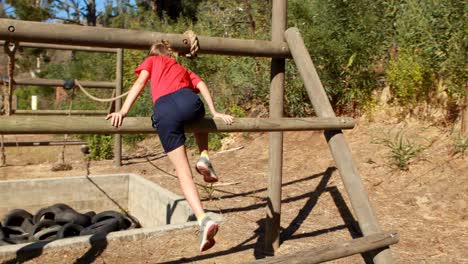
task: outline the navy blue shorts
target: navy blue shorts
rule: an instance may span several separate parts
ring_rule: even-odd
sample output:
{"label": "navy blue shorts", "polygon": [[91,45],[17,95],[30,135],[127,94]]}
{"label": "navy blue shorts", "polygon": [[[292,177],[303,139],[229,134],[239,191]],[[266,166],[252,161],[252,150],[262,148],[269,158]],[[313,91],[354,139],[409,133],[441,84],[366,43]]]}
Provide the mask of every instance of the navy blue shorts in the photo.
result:
{"label": "navy blue shorts", "polygon": [[185,138],[184,124],[204,117],[205,113],[205,109],[203,103],[197,94],[195,94],[190,88],[184,88],[177,91],[159,98],[156,102],[153,107],[152,125],[157,130],[163,148],[166,153],[172,151],[185,143],[186,137]]}

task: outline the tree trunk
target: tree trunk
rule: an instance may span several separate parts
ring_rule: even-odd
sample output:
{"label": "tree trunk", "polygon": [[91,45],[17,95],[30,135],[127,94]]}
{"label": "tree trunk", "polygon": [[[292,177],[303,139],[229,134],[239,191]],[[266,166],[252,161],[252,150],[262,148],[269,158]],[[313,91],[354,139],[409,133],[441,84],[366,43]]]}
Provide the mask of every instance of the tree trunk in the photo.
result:
{"label": "tree trunk", "polygon": [[461,116],[462,121],[461,122],[461,132],[464,137],[468,137],[468,88],[465,95],[465,97],[464,104],[463,104]]}
{"label": "tree trunk", "polygon": [[158,0],[152,0],[152,10],[157,17],[158,14]]}
{"label": "tree trunk", "polygon": [[255,28],[256,28],[254,19],[253,18],[250,8],[249,2],[248,0],[244,0],[244,6],[246,10],[247,14],[249,18],[249,21],[251,34],[252,38],[255,34]]}
{"label": "tree trunk", "polygon": [[87,25],[90,26],[96,26],[96,19],[97,21],[96,12],[96,4],[95,0],[87,0],[87,12],[86,16],[87,20]]}

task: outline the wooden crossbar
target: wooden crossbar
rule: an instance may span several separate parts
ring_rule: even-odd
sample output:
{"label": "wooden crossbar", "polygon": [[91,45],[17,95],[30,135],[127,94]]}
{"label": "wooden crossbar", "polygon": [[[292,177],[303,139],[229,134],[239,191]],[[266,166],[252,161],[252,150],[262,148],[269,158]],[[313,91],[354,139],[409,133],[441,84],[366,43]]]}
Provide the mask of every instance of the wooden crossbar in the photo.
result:
{"label": "wooden crossbar", "polygon": [[[111,126],[109,121],[104,119],[104,116],[100,117],[88,116],[89,117],[73,116],[14,116],[0,116],[0,134],[55,134],[66,133],[89,134],[109,134],[124,133],[128,134],[143,133],[156,133],[151,125],[151,117],[127,117],[124,121],[124,125],[118,129]],[[340,117],[342,118],[235,118],[234,123],[230,125],[225,124],[222,120],[204,119],[196,123],[189,124],[185,128],[187,132],[253,132],[276,131],[290,131],[350,129],[354,127],[355,123],[352,118]]]}
{"label": "wooden crossbar", "polygon": [[98,115],[103,116],[107,114],[109,112],[106,110],[12,110],[13,115],[87,115]]}
{"label": "wooden crossbar", "polygon": [[[47,49],[64,50],[83,51],[94,52],[113,53],[117,53],[119,49],[111,48],[110,48],[88,47],[84,46],[64,45],[50,44],[41,43],[25,42],[20,42],[19,45],[20,48],[40,48]],[[4,45],[5,41],[0,41],[0,45]]]}
{"label": "wooden crossbar", "polygon": [[286,255],[263,259],[252,262],[249,262],[257,264],[261,263],[276,264],[280,263],[291,264],[311,264],[320,263],[337,259],[365,252],[377,249],[398,243],[399,239],[399,235],[395,232],[386,232],[384,233],[377,233],[344,242],[338,243],[332,245],[309,249]]}
{"label": "wooden crossbar", "polygon": [[11,142],[4,142],[4,146],[7,147],[15,147],[22,146],[20,147],[27,146],[53,146],[74,145],[87,145],[86,141],[71,140],[69,141],[31,141]]}
{"label": "wooden crossbar", "polygon": [[[64,80],[54,79],[47,79],[36,78],[32,79],[15,79],[15,85],[22,85],[45,86],[62,87],[64,84]],[[113,82],[97,81],[80,81],[80,84],[85,87],[93,88],[110,89],[115,89],[117,83]]]}
{"label": "wooden crossbar", "polygon": [[[99,27],[86,27],[74,25],[67,25],[55,23],[46,23],[26,21],[10,19],[0,19],[0,39],[30,42],[36,42],[52,44],[77,45],[100,47],[148,50],[151,45],[159,40],[168,40],[174,50],[180,53],[189,53],[191,44],[189,38],[183,34],[174,34],[137,30],[120,29]],[[199,53],[243,56],[266,57],[280,57],[284,58],[290,56],[288,45],[284,42],[274,42],[270,41],[198,36],[199,46],[200,46]]]}

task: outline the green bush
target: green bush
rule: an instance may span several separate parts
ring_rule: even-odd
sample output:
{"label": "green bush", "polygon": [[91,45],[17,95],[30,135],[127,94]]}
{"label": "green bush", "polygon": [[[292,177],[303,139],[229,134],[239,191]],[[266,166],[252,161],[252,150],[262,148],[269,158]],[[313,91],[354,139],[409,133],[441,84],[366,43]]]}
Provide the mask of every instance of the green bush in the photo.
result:
{"label": "green bush", "polygon": [[87,140],[90,151],[89,158],[93,160],[103,160],[112,158],[113,154],[113,136],[109,135],[93,135],[87,137]]}
{"label": "green bush", "polygon": [[421,98],[421,94],[423,82],[423,66],[417,61],[417,57],[413,54],[402,50],[397,57],[390,60],[388,68],[386,72],[387,80],[391,88],[394,100],[401,105],[406,106],[414,106]]}

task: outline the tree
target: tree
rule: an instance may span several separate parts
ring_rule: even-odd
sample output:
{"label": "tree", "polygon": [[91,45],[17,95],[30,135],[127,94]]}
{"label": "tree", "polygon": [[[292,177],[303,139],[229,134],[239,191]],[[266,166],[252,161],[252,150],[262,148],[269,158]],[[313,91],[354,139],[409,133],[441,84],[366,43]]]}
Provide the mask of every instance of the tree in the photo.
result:
{"label": "tree", "polygon": [[13,7],[15,10],[15,16],[20,19],[24,20],[37,21],[43,21],[51,18],[52,14],[52,10],[51,6],[55,0],[6,0],[6,3]]}

